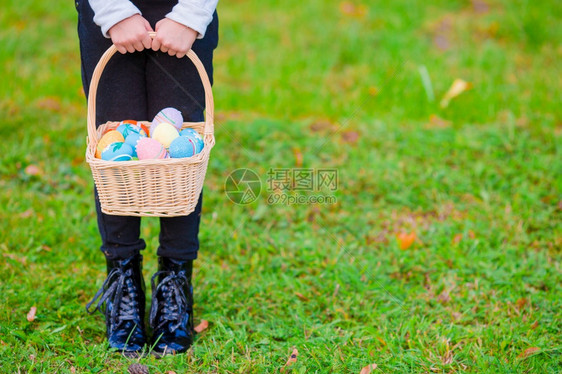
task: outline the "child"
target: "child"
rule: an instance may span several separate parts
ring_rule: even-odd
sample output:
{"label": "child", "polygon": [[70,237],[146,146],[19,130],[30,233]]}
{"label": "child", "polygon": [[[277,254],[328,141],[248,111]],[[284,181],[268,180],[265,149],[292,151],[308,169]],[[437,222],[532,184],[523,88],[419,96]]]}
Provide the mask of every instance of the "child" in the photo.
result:
{"label": "child", "polygon": [[[218,42],[218,18],[215,10],[218,0],[76,0],[84,92],[87,96],[95,65],[112,42],[122,54],[115,55],[104,69],[97,94],[96,126],[106,122],[129,119],[151,120],[161,108],[174,107],[181,111],[186,122],[203,121],[204,91],[198,73],[189,59],[183,58],[191,47],[200,58],[212,84],[212,57]],[[194,212],[187,216],[160,219],[158,272],[151,278],[153,296],[149,321],[153,331],[152,340],[147,339],[144,323],[145,300],[141,250],[145,248],[145,243],[140,237],[140,218],[136,217],[106,215],[102,213],[96,192],[96,206],[99,230],[102,241],[101,249],[106,258],[108,275],[101,288],[86,308],[91,312],[102,309],[105,315],[107,336],[110,346],[128,356],[137,356],[148,343],[156,355],[186,352],[191,345],[193,336],[193,296],[191,283],[192,265],[199,249],[198,234],[202,200],[201,195]],[[151,31],[156,31],[156,37],[150,38]],[[97,302],[94,311],[89,307]]]}

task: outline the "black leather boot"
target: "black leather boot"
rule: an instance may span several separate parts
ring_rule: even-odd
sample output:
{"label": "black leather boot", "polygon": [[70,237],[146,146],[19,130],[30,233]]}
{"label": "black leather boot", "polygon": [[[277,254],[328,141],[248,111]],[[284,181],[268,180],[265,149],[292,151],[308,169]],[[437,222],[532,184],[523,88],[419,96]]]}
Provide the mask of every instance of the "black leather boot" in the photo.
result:
{"label": "black leather boot", "polygon": [[[142,273],[142,255],[139,254],[124,260],[107,260],[107,267],[108,275],[101,288],[87,305],[86,309],[91,315],[97,310],[104,312],[106,323],[106,331],[110,348],[116,349],[129,357],[138,357],[146,342],[146,335],[144,325],[145,303],[145,285]],[[89,309],[97,300],[97,304],[94,310]]]}
{"label": "black leather boot", "polygon": [[[192,344],[193,338],[193,294],[191,282],[193,260],[177,260],[163,257],[159,257],[159,270],[152,278],[152,303],[150,313],[150,324],[153,329],[153,336],[152,340],[153,352],[156,356],[186,352]],[[156,286],[155,278],[159,278]]]}

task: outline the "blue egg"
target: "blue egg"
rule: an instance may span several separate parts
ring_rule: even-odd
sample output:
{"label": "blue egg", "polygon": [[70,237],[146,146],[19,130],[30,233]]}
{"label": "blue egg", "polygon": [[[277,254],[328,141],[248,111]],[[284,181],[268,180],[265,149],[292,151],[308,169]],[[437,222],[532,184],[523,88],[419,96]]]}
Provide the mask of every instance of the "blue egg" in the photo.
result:
{"label": "blue egg", "polygon": [[102,151],[101,156],[102,159],[108,161],[128,161],[132,159],[134,150],[129,144],[122,142],[114,142],[109,145]]}
{"label": "blue egg", "polygon": [[133,157],[137,157],[137,153],[136,149],[138,140],[147,136],[145,136],[139,133],[130,133],[125,139],[125,143],[131,146],[133,150],[133,154],[132,155]]}
{"label": "blue egg", "polygon": [[169,154],[171,158],[182,158],[189,157],[193,156],[196,152],[196,146],[194,142],[190,137],[180,136],[172,141],[169,147]]}
{"label": "blue egg", "polygon": [[200,153],[204,146],[204,141],[201,135],[195,130],[191,128],[186,128],[180,132],[180,136],[187,137],[191,139],[192,139],[196,146],[196,149],[195,154]]}
{"label": "blue egg", "polygon": [[128,123],[122,123],[115,129],[122,134],[124,138],[126,138],[131,134],[135,133],[137,134],[146,136],[146,134],[142,128],[140,126]]}

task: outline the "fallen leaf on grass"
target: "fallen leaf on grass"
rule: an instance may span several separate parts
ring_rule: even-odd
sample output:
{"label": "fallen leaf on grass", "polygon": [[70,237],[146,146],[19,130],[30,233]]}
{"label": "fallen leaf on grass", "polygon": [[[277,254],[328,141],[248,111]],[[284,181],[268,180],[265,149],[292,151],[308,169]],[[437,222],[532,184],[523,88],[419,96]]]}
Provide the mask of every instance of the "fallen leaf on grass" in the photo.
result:
{"label": "fallen leaf on grass", "polygon": [[488,12],[489,10],[489,5],[486,1],[480,0],[472,0],[471,2],[474,10],[477,13],[483,14]]}
{"label": "fallen leaf on grass", "polygon": [[38,166],[31,164],[32,165],[28,165],[24,170],[25,173],[31,176],[36,176],[41,174],[41,170]]}
{"label": "fallen leaf on grass", "polygon": [[441,118],[435,114],[431,114],[428,123],[426,123],[425,128],[430,129],[440,129],[447,128],[451,126],[451,122]]}
{"label": "fallen leaf on grass", "polygon": [[449,104],[452,99],[458,96],[472,87],[470,83],[458,78],[454,80],[454,81],[449,89],[443,97],[440,103],[441,108],[446,108]]}
{"label": "fallen leaf on grass", "polygon": [[19,214],[19,217],[22,218],[27,218],[31,217],[34,213],[35,212],[31,209],[29,209]]}
{"label": "fallen leaf on grass", "polygon": [[397,240],[399,244],[399,246],[401,250],[405,250],[411,247],[417,237],[415,232],[410,232],[412,233],[400,233],[396,235]]}
{"label": "fallen leaf on grass", "polygon": [[527,299],[525,298],[521,298],[516,301],[517,308],[520,310],[527,304]]}
{"label": "fallen leaf on grass", "polygon": [[61,111],[62,107],[60,99],[57,97],[44,97],[36,102],[36,107],[40,109],[44,109],[53,112],[57,112]]}
{"label": "fallen leaf on grass", "polygon": [[346,131],[341,134],[341,136],[342,140],[347,143],[352,144],[354,144],[358,142],[359,136],[358,132],[354,131]]}
{"label": "fallen leaf on grass", "polygon": [[377,364],[373,363],[373,364],[368,365],[362,368],[360,372],[360,374],[369,374],[373,371],[378,367]]}
{"label": "fallen leaf on grass", "polygon": [[294,147],[293,149],[293,153],[295,157],[295,161],[296,167],[301,167],[303,163],[303,156],[301,151],[298,147]]}
{"label": "fallen leaf on grass", "polygon": [[294,348],[291,354],[286,363],[281,369],[280,371],[283,372],[285,371],[285,368],[291,365],[297,361],[298,354],[298,350],[295,348]]}
{"label": "fallen leaf on grass", "polygon": [[443,290],[438,296],[437,299],[439,302],[446,303],[449,301],[450,301],[450,295],[448,291],[447,290]]}
{"label": "fallen leaf on grass", "polygon": [[208,328],[209,324],[207,320],[201,320],[201,321],[194,329],[195,332],[200,333]]}
{"label": "fallen leaf on grass", "polygon": [[27,264],[27,260],[26,257],[19,257],[16,255],[12,253],[3,253],[2,255],[15,261],[16,261],[25,266]]}
{"label": "fallen leaf on grass", "polygon": [[516,357],[521,358],[526,358],[530,356],[541,349],[540,347],[532,347],[528,348]]}
{"label": "fallen leaf on grass", "polygon": [[27,320],[30,322],[34,321],[36,314],[37,308],[34,306],[32,306],[27,314]]}
{"label": "fallen leaf on grass", "polygon": [[364,4],[356,5],[349,1],[345,1],[345,2],[340,3],[340,9],[341,13],[347,16],[359,18],[364,18],[367,13],[367,8]]}
{"label": "fallen leaf on grass", "polygon": [[333,130],[338,127],[333,123],[328,120],[318,120],[310,125],[310,130],[313,132],[329,131],[327,130],[333,131]]}
{"label": "fallen leaf on grass", "polygon": [[295,292],[295,297],[296,295],[298,299],[299,298],[302,301],[309,301],[309,299],[302,294],[297,292],[296,294]]}
{"label": "fallen leaf on grass", "polygon": [[463,237],[463,234],[459,233],[457,234],[455,234],[452,241],[453,244],[459,244]]}

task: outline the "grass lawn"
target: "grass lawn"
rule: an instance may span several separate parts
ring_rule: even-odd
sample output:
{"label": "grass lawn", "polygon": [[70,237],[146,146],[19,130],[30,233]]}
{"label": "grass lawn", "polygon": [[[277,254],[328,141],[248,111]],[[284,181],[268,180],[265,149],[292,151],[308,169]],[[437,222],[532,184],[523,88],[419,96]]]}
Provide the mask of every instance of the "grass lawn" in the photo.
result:
{"label": "grass lawn", "polygon": [[[215,56],[216,142],[208,168],[200,238],[202,245],[194,276],[196,324],[204,318],[210,327],[198,336],[191,354],[176,357],[139,359],[153,373],[275,373],[283,367],[295,347],[299,358],[285,373],[357,373],[373,362],[380,373],[562,373],[562,131],[561,10],[558,1],[459,0],[350,2],[245,0],[220,2],[221,40]],[[85,162],[86,104],[82,93],[75,10],[72,1],[6,0],[0,13],[0,270],[0,372],[125,372],[133,361],[106,353],[103,317],[86,315],[84,307],[106,277],[96,224],[90,170]],[[301,197],[330,193],[336,202],[283,204],[271,203],[267,171],[292,168],[335,169],[338,174],[337,191],[297,192]],[[258,174],[263,184],[260,198],[248,205],[236,205],[224,194],[226,177],[237,168],[249,168]],[[143,219],[145,280],[156,270],[158,219]],[[457,78],[470,83],[470,88],[441,107],[440,101]],[[29,323],[25,316],[33,305],[37,308],[36,319]]]}

